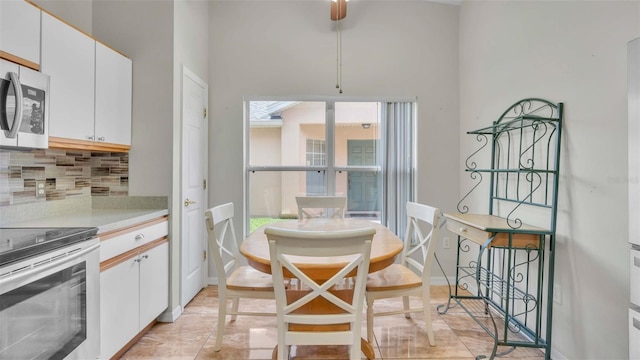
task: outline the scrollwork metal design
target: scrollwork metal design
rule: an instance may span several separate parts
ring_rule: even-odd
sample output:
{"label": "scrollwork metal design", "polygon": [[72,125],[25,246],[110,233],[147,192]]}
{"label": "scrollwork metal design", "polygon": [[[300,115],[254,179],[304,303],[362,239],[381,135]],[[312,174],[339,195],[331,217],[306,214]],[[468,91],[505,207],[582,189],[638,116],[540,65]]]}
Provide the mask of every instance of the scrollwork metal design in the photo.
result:
{"label": "scrollwork metal design", "polygon": [[481,173],[477,171],[472,171],[470,174],[470,178],[473,180],[477,180],[476,184],[464,195],[458,203],[457,206],[457,210],[461,213],[467,213],[469,212],[469,208],[466,204],[462,206],[462,204],[467,197],[482,183],[483,178]]}
{"label": "scrollwork metal design", "polygon": [[[535,164],[534,155],[535,147],[539,141],[543,139],[547,133],[547,124],[539,121],[535,121],[532,125],[533,133],[533,141],[531,145],[530,145],[521,152],[519,158],[519,164],[522,169],[526,169],[530,170],[534,169]],[[525,162],[529,164],[527,166],[522,162],[525,157],[526,159]],[[549,149],[547,147],[546,153],[549,153]],[[530,152],[530,157],[525,156]]]}
{"label": "scrollwork metal design", "polygon": [[[513,283],[519,283],[523,281],[524,277],[523,272],[519,271],[519,267],[522,267],[534,263],[538,260],[539,256],[537,251],[538,249],[530,245],[526,245],[528,246],[523,250],[528,253],[527,260],[514,264],[512,268],[509,271],[509,276]],[[535,254],[531,257],[531,253]]]}
{"label": "scrollwork metal design", "polygon": [[470,251],[470,247],[468,243],[467,243],[469,240],[465,238],[461,238],[461,240],[458,245],[458,249],[462,252],[466,252],[465,253]]}
{"label": "scrollwork metal design", "polygon": [[[522,225],[522,220],[519,218],[514,218],[513,215],[519,207],[523,204],[532,202],[533,195],[542,184],[542,178],[539,173],[535,172],[527,172],[525,178],[525,180],[531,184],[530,191],[522,200],[518,201],[516,206],[510,211],[506,218],[508,225],[513,229],[519,229]],[[534,184],[534,179],[538,179],[538,183]]]}
{"label": "scrollwork metal design", "polygon": [[476,141],[480,143],[482,145],[469,156],[467,158],[465,161],[466,168],[470,170],[475,170],[477,167],[477,163],[474,161],[469,162],[472,158],[484,148],[486,147],[489,142],[487,136],[483,134],[478,134],[476,137]]}
{"label": "scrollwork metal design", "polygon": [[533,295],[529,294],[525,294],[521,300],[521,303],[524,304],[524,308],[521,312],[512,314],[510,317],[508,322],[509,330],[515,333],[521,332],[522,325],[515,320],[515,319],[533,311],[538,307],[538,301]]}

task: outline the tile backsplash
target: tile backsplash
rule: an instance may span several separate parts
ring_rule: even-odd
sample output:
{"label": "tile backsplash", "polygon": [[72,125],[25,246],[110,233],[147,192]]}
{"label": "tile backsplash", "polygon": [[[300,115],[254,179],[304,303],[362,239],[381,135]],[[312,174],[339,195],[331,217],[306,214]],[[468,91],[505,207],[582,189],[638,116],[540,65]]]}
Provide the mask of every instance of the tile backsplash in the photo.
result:
{"label": "tile backsplash", "polygon": [[[1,149],[0,154],[0,206],[6,206],[20,204],[67,199],[80,197],[103,196],[128,196],[128,153],[105,153],[76,150],[9,150]],[[36,181],[44,181],[45,189],[45,196],[36,198]]]}

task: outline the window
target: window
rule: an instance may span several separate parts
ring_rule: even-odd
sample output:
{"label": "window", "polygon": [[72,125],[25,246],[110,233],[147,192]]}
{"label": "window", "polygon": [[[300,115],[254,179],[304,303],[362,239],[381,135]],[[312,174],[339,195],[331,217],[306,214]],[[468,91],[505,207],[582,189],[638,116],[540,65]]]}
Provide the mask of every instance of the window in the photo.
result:
{"label": "window", "polygon": [[382,222],[393,229],[404,221],[397,216],[404,217],[404,204],[413,198],[414,155],[413,150],[413,102],[392,103],[363,101],[281,101],[251,100],[246,103],[245,202],[247,224],[245,228],[249,233],[266,222],[296,217],[297,211],[295,199],[296,195],[340,195],[348,197],[346,217],[355,217]]}

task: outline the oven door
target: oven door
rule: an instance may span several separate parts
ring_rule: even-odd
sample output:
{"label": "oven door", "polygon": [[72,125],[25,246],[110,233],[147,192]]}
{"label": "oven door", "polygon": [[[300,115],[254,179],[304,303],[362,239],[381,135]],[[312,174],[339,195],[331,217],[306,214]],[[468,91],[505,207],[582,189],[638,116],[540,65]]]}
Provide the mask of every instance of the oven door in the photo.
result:
{"label": "oven door", "polygon": [[59,250],[37,257],[26,270],[18,270],[8,275],[0,276],[0,359],[99,359],[100,340],[99,335],[99,243],[96,238],[68,248]]}

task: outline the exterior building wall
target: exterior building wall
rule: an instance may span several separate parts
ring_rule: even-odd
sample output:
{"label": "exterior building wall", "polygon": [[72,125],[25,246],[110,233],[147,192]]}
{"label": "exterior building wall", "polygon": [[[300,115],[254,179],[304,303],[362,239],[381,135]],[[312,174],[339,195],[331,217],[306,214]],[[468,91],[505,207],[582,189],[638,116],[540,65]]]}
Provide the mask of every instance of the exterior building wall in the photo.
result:
{"label": "exterior building wall", "polygon": [[[282,112],[282,127],[255,127],[251,128],[250,165],[283,166],[306,166],[306,139],[325,140],[326,111],[324,102],[303,102]],[[259,172],[251,174],[250,189],[250,215],[255,216],[289,216],[297,213],[295,196],[306,194],[306,172]],[[337,166],[346,166],[348,162],[348,140],[378,139],[378,125],[379,119],[378,104],[374,102],[362,103],[336,103],[336,128],[335,137],[336,149],[335,154]],[[336,175],[336,195],[348,196],[347,180],[348,174],[344,172]],[[368,128],[364,128],[361,124],[370,124]]]}

